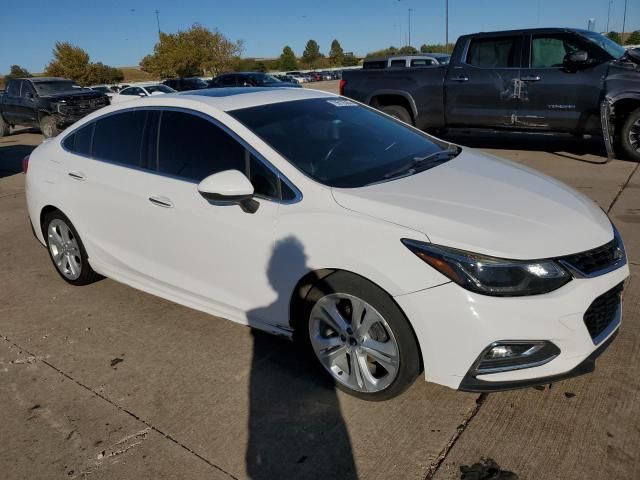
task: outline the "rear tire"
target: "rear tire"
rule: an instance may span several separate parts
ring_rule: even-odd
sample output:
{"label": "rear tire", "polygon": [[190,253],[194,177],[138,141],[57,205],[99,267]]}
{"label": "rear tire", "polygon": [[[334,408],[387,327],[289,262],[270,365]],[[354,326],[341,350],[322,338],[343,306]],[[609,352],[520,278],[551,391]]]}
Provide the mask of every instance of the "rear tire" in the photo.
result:
{"label": "rear tire", "polygon": [[413,125],[413,121],[411,116],[407,110],[403,107],[399,105],[386,105],[388,106],[383,106],[380,110],[385,113],[401,121],[410,125]]}
{"label": "rear tire", "polygon": [[56,136],[60,133],[60,129],[58,127],[54,117],[50,115],[46,115],[41,118],[39,123],[40,127],[42,133],[45,138],[51,138]]}
{"label": "rear tire", "polygon": [[0,137],[4,137],[9,135],[10,133],[10,126],[0,115]]}
{"label": "rear tire", "polygon": [[384,290],[360,277],[346,272],[336,272],[318,282],[310,291],[306,300],[305,323],[301,325],[300,334],[323,368],[330,376],[338,388],[356,397],[370,401],[381,401],[390,399],[400,394],[410,386],[420,372],[420,359],[419,348],[411,326],[401,310]]}
{"label": "rear tire", "polygon": [[61,211],[57,210],[46,214],[43,220],[42,229],[50,258],[57,272],[66,282],[76,286],[86,285],[103,278],[91,268],[85,248],[75,228],[68,218]]}
{"label": "rear tire", "polygon": [[629,159],[635,162],[640,162],[640,109],[637,109],[629,113],[622,126],[620,133],[620,144],[625,155]]}

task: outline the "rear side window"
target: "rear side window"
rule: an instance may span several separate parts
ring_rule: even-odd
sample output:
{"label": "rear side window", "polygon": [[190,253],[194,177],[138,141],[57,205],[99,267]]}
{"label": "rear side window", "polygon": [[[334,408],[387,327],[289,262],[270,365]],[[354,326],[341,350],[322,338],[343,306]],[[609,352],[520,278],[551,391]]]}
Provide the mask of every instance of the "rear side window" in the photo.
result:
{"label": "rear side window", "polygon": [[415,59],[411,61],[411,66],[414,67],[432,66],[435,62],[433,60],[429,59]]}
{"label": "rear side window", "polygon": [[147,111],[128,111],[104,117],[96,121],[94,130],[91,155],[98,159],[114,162],[130,166],[143,167],[142,139],[144,134]]}
{"label": "rear side window", "polygon": [[496,38],[484,38],[471,40],[468,51],[466,63],[470,65],[485,68],[510,68],[519,67],[520,63],[520,37],[498,37]]}
{"label": "rear side window", "polygon": [[390,62],[390,66],[393,67],[405,67],[406,63],[405,60],[393,60]]}
{"label": "rear side window", "polygon": [[80,155],[89,156],[91,153],[91,146],[95,122],[94,124],[93,122],[79,129],[72,134],[66,137],[63,142],[63,146],[69,151]]}
{"label": "rear side window", "polygon": [[22,82],[20,80],[10,81],[7,90],[7,95],[12,96],[16,96],[16,97],[20,95],[20,87]]}
{"label": "rear side window", "polygon": [[181,177],[199,182],[211,174],[230,169],[245,171],[245,163],[244,148],[234,139],[220,128],[203,118],[198,116],[186,113],[173,111],[164,111],[161,118],[158,159],[159,164],[158,169],[162,173]]}

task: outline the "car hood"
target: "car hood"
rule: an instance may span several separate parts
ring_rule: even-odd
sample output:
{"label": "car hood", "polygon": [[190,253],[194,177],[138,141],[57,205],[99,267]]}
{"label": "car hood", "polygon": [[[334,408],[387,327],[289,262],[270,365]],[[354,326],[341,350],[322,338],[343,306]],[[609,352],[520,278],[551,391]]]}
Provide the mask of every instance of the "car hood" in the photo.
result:
{"label": "car hood", "polygon": [[422,232],[433,243],[488,255],[513,259],[538,259],[560,256],[588,250],[604,244],[613,238],[612,226],[606,215],[593,201],[562,183],[536,171],[520,165],[465,148],[456,158],[444,164],[408,177],[355,189],[332,189],[336,202],[344,208]]}

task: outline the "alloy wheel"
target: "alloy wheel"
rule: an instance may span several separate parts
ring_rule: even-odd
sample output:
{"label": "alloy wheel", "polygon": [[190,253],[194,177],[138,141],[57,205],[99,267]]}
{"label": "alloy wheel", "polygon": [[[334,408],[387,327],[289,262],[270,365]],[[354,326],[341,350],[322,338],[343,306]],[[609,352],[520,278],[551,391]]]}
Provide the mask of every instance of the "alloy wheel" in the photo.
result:
{"label": "alloy wheel", "polygon": [[324,367],[336,381],[357,392],[372,393],[379,392],[390,386],[398,375],[400,358],[398,343],[389,325],[378,311],[363,299],[348,294],[336,293],[322,297],[313,307],[309,322],[309,336],[314,352]]}
{"label": "alloy wheel", "polygon": [[629,129],[628,136],[628,140],[630,145],[635,151],[640,152],[640,118],[633,123]]}
{"label": "alloy wheel", "polygon": [[56,267],[63,276],[70,280],[75,280],[79,278],[82,271],[82,262],[80,249],[77,239],[68,225],[63,220],[55,219],[49,223],[47,233],[49,251]]}

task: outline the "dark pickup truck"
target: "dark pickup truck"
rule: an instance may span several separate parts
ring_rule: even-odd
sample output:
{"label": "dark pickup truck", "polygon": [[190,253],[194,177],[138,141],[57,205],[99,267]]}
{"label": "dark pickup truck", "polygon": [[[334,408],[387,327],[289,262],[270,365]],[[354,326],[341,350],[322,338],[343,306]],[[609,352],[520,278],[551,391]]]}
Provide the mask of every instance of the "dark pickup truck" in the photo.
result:
{"label": "dark pickup truck", "polygon": [[346,70],[340,86],[341,94],[377,108],[392,116],[425,130],[471,129],[546,132],[580,135],[602,134],[610,159],[617,152],[640,162],[640,50],[628,50],[598,33],[574,29],[547,28],[472,34],[460,37],[455,46],[449,65],[431,67]]}
{"label": "dark pickup truck", "polygon": [[71,80],[59,78],[43,77],[36,78],[13,79],[8,82],[5,93],[0,95],[0,137],[8,135],[12,126],[18,125],[39,127],[45,137],[49,138],[58,134],[64,128],[90,113],[109,104],[109,99],[104,93],[79,87]]}

